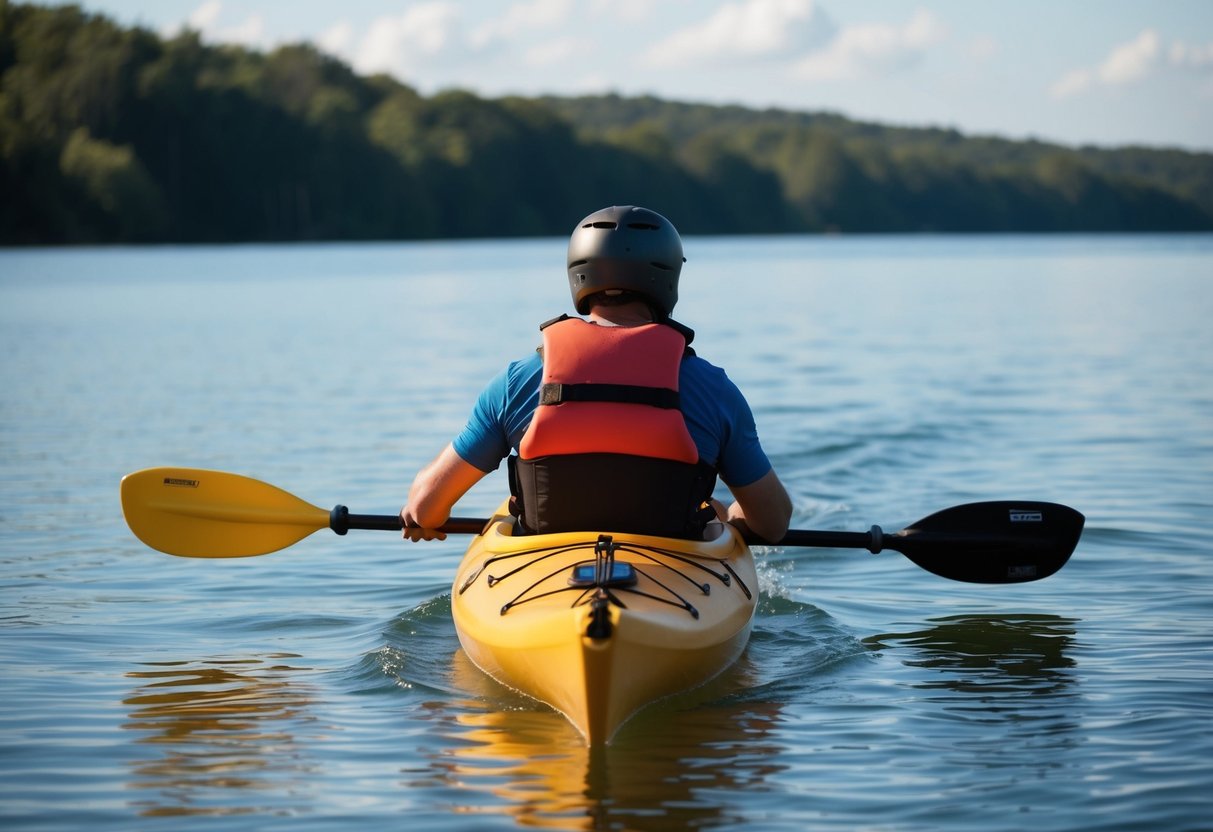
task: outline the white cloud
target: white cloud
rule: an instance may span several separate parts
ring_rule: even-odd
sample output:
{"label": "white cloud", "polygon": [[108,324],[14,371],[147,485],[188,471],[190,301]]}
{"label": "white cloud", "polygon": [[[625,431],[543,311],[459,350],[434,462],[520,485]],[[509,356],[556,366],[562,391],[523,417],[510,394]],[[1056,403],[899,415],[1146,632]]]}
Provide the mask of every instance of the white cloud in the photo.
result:
{"label": "white cloud", "polygon": [[902,47],[914,50],[924,50],[944,39],[947,33],[946,29],[936,16],[927,10],[920,7],[902,31]]}
{"label": "white cloud", "polygon": [[189,27],[198,31],[205,31],[214,26],[222,10],[222,3],[217,0],[209,0],[190,14],[187,19]]}
{"label": "white cloud", "polygon": [[1075,69],[1065,74],[1050,86],[1049,93],[1051,97],[1059,99],[1065,98],[1085,92],[1092,86],[1096,79],[1096,73],[1089,69]]}
{"label": "white cloud", "polygon": [[343,20],[329,27],[314,39],[314,43],[321,49],[333,55],[348,55],[355,38],[355,31],[353,25],[348,21]]}
{"label": "white cloud", "polygon": [[454,43],[459,17],[459,10],[453,3],[437,0],[412,6],[401,14],[381,17],[373,21],[353,55],[348,56],[357,70],[364,73],[386,72],[405,78],[424,59],[437,55],[450,47]]}
{"label": "white cloud", "polygon": [[235,25],[221,25],[220,20],[223,14],[223,4],[218,0],[208,0],[188,15],[184,25],[169,27],[165,33],[172,37],[187,28],[198,32],[205,41],[213,43],[232,43],[254,48],[269,48],[272,44],[272,40],[267,33],[264,18],[259,14],[254,14],[247,17],[240,23]]}
{"label": "white cloud", "polygon": [[266,32],[263,17],[259,14],[254,14],[238,25],[226,29],[220,32],[218,39],[227,42],[241,44],[251,47],[266,47],[270,45],[270,41]]}
{"label": "white cloud", "polygon": [[475,29],[470,35],[469,42],[476,49],[490,48],[500,45],[506,45],[533,32],[555,28],[567,20],[572,7],[572,0],[530,0],[512,5],[500,16],[487,21]]}
{"label": "white cloud", "polygon": [[583,41],[571,38],[544,39],[541,43],[529,43],[530,36],[537,32],[549,33],[568,21],[574,0],[525,0],[509,7],[500,15],[472,28],[456,0],[430,0],[410,6],[402,13],[382,16],[374,20],[360,38],[352,25],[344,21],[332,26],[315,40],[321,48],[348,61],[360,73],[385,72],[413,83],[449,83],[479,60],[488,60],[493,53],[521,56],[521,63],[530,66],[551,66],[586,48]]}
{"label": "white cloud", "polygon": [[552,27],[566,21],[572,6],[571,0],[531,0],[512,5],[499,17],[486,23],[483,28],[497,36],[510,37],[526,31]]}
{"label": "white cloud", "polygon": [[1169,57],[1170,63],[1177,67],[1195,70],[1201,70],[1213,68],[1213,42],[1204,45],[1192,46],[1177,41],[1171,47]]}
{"label": "white cloud", "polygon": [[1170,66],[1176,70],[1198,76],[1196,95],[1202,99],[1213,99],[1213,42],[1201,45],[1191,45],[1176,41],[1170,48],[1168,58]]}
{"label": "white cloud", "polygon": [[1204,72],[1213,68],[1213,43],[1202,45],[1191,45],[1178,41],[1173,43],[1165,56],[1161,38],[1154,29],[1146,29],[1130,42],[1116,46],[1098,66],[1079,68],[1069,71],[1050,86],[1049,93],[1054,99],[1062,99],[1091,91],[1099,87],[1116,87],[1136,82],[1168,69]]}
{"label": "white cloud", "polygon": [[1000,43],[993,36],[981,35],[971,39],[966,46],[966,54],[975,61],[984,63],[997,57],[1001,51]]}
{"label": "white cloud", "polygon": [[812,0],[745,0],[721,6],[710,18],[677,32],[647,50],[645,61],[654,66],[680,66],[725,58],[761,58],[782,56],[821,43],[834,32],[834,24]]}
{"label": "white cloud", "polygon": [[1122,84],[1137,80],[1145,76],[1158,61],[1161,52],[1160,39],[1157,33],[1151,29],[1147,29],[1131,42],[1117,47],[1099,67],[1098,72],[1099,79],[1106,84]]}
{"label": "white cloud", "polygon": [[855,25],[843,29],[824,50],[810,55],[796,64],[794,71],[798,77],[808,80],[844,80],[885,76],[904,69],[920,60],[930,48],[947,37],[946,27],[930,12],[919,8],[908,22],[901,26],[884,23]]}
{"label": "white cloud", "polygon": [[653,14],[655,3],[651,0],[591,0],[590,5],[591,14],[596,17],[609,17],[627,23],[638,23],[649,19]]}

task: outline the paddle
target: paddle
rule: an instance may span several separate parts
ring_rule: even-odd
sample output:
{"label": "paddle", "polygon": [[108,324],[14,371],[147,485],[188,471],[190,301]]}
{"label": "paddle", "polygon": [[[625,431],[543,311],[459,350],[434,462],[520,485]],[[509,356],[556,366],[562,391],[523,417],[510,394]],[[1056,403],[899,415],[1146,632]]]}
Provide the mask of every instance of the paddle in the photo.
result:
{"label": "paddle", "polygon": [[[137,537],[150,547],[172,555],[207,558],[256,556],[285,548],[326,526],[342,536],[350,529],[401,530],[398,515],[354,515],[340,505],[328,512],[271,485],[237,474],[189,468],[152,468],[127,475],[120,484],[124,518]],[[1035,501],[973,503],[946,509],[894,534],[885,534],[877,525],[865,533],[791,530],[778,545],[899,551],[920,567],[944,578],[979,583],[1018,583],[1045,578],[1064,566],[1077,544],[1084,522],[1083,515],[1067,506]],[[488,519],[451,518],[440,530],[448,534],[477,534],[487,525]],[[752,538],[747,542],[766,545]]]}

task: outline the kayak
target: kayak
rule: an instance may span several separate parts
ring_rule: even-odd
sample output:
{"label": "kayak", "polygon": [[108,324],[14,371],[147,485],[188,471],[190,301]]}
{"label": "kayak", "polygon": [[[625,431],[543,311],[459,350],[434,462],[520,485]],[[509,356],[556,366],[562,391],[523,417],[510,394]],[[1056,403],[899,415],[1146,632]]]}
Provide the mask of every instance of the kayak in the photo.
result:
{"label": "kayak", "polygon": [[732,525],[711,523],[706,540],[686,540],[609,532],[579,532],[517,536],[505,503],[469,545],[452,586],[452,616],[464,652],[477,667],[500,682],[560,711],[592,745],[606,744],[629,718],[650,703],[704,684],[734,663],[747,646],[758,597],[758,584],[752,552]]}
{"label": "kayak", "polygon": [[[734,526],[713,523],[708,539],[694,541],[604,532],[517,536],[505,504],[491,519],[451,518],[439,529],[446,534],[475,534],[451,588],[454,624],[467,657],[490,676],[564,713],[593,746],[606,743],[633,714],[658,699],[696,687],[720,673],[738,658],[748,642],[757,601],[757,579],[752,554]],[[400,515],[357,515],[340,504],[328,512],[276,487],[236,474],[194,468],[160,467],[127,474],[120,485],[123,514],[134,534],[149,547],[177,556],[209,558],[249,557],[280,550],[325,527],[342,536],[352,528],[401,532]],[[789,530],[777,545],[899,551],[921,568],[948,579],[987,584],[1023,583],[1049,577],[1067,563],[1081,536],[1085,517],[1078,511],[1056,503],[1020,500],[971,503],[939,511],[893,534],[873,525],[868,532]]]}

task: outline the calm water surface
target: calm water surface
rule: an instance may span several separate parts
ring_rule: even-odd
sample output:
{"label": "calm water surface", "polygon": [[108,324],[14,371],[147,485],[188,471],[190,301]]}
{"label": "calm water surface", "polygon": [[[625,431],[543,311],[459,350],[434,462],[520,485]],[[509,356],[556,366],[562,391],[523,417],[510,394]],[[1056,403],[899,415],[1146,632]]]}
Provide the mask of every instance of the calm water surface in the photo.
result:
{"label": "calm water surface", "polygon": [[[395,512],[413,474],[459,429],[476,392],[504,361],[535,347],[538,323],[567,309],[562,240],[391,245],[0,251],[0,685],[0,825],[7,829],[283,828],[558,829],[1196,830],[1213,828],[1213,560],[1208,549],[1213,480],[1213,236],[1187,237],[946,237],[689,239],[679,318],[699,330],[699,353],[726,367],[754,404],[764,442],[794,496],[798,528],[895,529],[946,506],[974,500],[1029,498],[1064,502],[1087,514],[1087,529],[1072,562],[1047,581],[1009,586],[969,586],[930,576],[893,552],[762,549],[762,603],[749,653],[712,686],[646,710],[607,749],[588,752],[561,717],[490,682],[461,656],[450,620],[449,581],[466,540],[407,545],[386,533],[318,534],[279,554],[234,561],[176,559],[144,548],[125,529],[117,496],[120,476],[151,465],[188,465],[247,473],[325,507],[341,502],[363,513]],[[506,489],[496,473],[464,499],[459,514],[488,514]]]}

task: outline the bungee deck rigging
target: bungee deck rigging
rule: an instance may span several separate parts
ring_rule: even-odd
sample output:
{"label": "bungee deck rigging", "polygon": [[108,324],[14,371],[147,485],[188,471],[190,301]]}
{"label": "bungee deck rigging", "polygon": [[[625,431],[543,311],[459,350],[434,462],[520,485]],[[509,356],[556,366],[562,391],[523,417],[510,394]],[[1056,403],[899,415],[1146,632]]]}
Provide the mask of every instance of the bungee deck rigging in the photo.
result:
{"label": "bungee deck rigging", "polygon": [[[747,599],[752,599],[752,592],[726,560],[692,557],[662,546],[616,541],[613,535],[601,534],[596,541],[538,547],[491,557],[464,581],[459,590],[460,595],[482,576],[489,587],[496,587],[511,578],[533,572],[543,561],[572,552],[593,548],[594,559],[579,560],[543,574],[502,605],[500,611],[501,616],[521,605],[562,594],[577,593],[569,605],[574,609],[603,597],[616,606],[626,609],[627,605],[618,594],[632,595],[683,609],[697,620],[700,614],[696,606],[678,590],[658,577],[649,565],[663,567],[693,587],[702,596],[711,596],[712,582],[698,582],[690,573],[690,568],[703,572],[723,587],[738,586]],[[538,587],[565,573],[569,574],[567,585],[537,593]],[[521,561],[502,574],[485,573],[495,565],[509,561]],[[659,590],[662,594],[637,588],[641,578]],[[620,553],[635,556],[634,560],[618,561],[615,556]],[[717,564],[719,571],[710,567],[708,563]]]}

